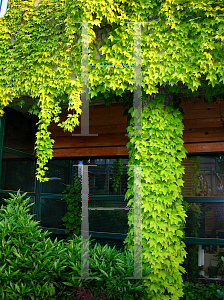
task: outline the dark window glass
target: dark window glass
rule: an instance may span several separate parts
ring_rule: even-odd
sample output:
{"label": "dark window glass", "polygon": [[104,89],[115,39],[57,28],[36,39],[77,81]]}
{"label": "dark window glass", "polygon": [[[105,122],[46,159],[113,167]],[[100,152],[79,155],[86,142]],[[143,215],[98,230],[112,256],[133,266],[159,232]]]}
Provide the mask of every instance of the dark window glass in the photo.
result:
{"label": "dark window glass", "polygon": [[5,147],[23,152],[34,155],[35,135],[36,131],[36,127],[35,125],[36,121],[25,116],[21,113],[12,109],[6,107],[5,112],[5,128],[4,143],[4,147]]}
{"label": "dark window glass", "polygon": [[54,199],[43,197],[41,197],[41,210],[40,225],[43,227],[50,228],[65,229],[62,219],[65,216],[66,212],[67,206],[66,202],[62,201],[63,200]]}
{"label": "dark window glass", "polygon": [[35,197],[33,196],[26,196],[30,198],[30,202],[28,203],[33,203],[33,204],[30,208],[30,214],[34,215],[34,209]]}
{"label": "dark window glass", "polygon": [[10,195],[7,193],[0,193],[0,205],[4,205],[4,206],[8,204],[3,200],[6,199],[10,198]]}
{"label": "dark window glass", "polygon": [[[222,265],[219,270],[217,275],[217,270],[213,269],[213,267],[217,267],[221,260],[217,255],[218,251],[222,255],[224,255],[224,249],[217,245],[202,245],[200,250],[198,245],[193,244],[187,244],[186,249],[187,255],[185,260],[183,266],[186,271],[183,277],[186,281],[198,282],[199,276],[201,283],[209,283],[213,280],[222,279],[222,276],[224,268]],[[199,250],[201,253],[201,265],[199,269],[198,265],[199,260],[198,255]],[[214,279],[214,275],[216,276]]]}
{"label": "dark window glass", "polygon": [[105,207],[112,207],[121,208],[125,208],[128,201],[124,201],[124,197],[122,196],[115,196],[109,195],[105,196],[101,195],[90,195],[89,198],[89,207],[98,207],[96,206]]}
{"label": "dark window glass", "polygon": [[46,173],[46,177],[48,177],[49,181],[43,183],[42,186],[42,193],[47,193],[60,194],[65,190],[66,186],[69,182],[70,167],[70,163],[69,160],[52,160],[47,165],[49,169]]}
{"label": "dark window glass", "polygon": [[34,159],[30,159],[20,156],[5,152],[3,152],[2,168],[1,177],[1,189],[6,190],[11,190],[16,191],[20,189],[25,192],[34,192],[35,180],[35,164],[36,164]]}
{"label": "dark window glass", "polygon": [[[82,164],[97,165],[88,167],[89,175],[89,195],[125,195],[127,188],[127,169],[128,159],[122,159],[121,162],[123,166],[123,171],[120,177],[119,184],[116,192],[114,188],[113,189],[114,178],[113,174],[114,170],[114,165],[115,159],[106,159],[100,158],[96,159],[82,160]],[[82,167],[75,167],[76,173],[78,169],[78,173],[79,175]],[[74,164],[78,164],[79,162],[77,159]]]}
{"label": "dark window glass", "polygon": [[[96,166],[89,166],[89,190],[90,196],[89,207],[108,207],[125,208],[126,204],[124,198],[127,188],[127,167],[125,166],[129,161],[126,159],[122,159],[123,169],[123,173],[120,179],[117,192],[113,189],[113,164],[115,159],[100,159],[86,159],[73,161],[73,172],[78,174],[81,181],[82,179],[82,167],[77,165],[81,163],[87,165],[98,165]],[[127,214],[128,211],[120,210],[104,211],[98,210],[96,211],[89,211],[89,230],[98,232],[121,233],[126,234],[128,229]],[[41,193],[61,194],[69,183],[69,176],[72,172],[71,165],[69,160],[60,160],[54,159],[47,164],[49,169],[46,174],[50,181],[42,183]],[[64,229],[64,227],[62,219],[66,213],[67,205],[65,202],[55,199],[53,197],[45,197],[44,194],[41,198],[41,227]]]}
{"label": "dark window glass", "polygon": [[186,222],[185,233],[186,237],[214,238],[224,239],[224,203],[188,203],[187,217]]}
{"label": "dark window glass", "polygon": [[189,157],[182,162],[185,167],[185,173],[183,177],[184,183],[182,190],[182,195],[185,196],[224,196],[223,188],[224,184],[224,155],[217,156],[205,156]]}
{"label": "dark window glass", "polygon": [[89,211],[89,230],[92,231],[100,232],[121,233],[126,234],[128,230],[127,213],[127,211],[121,210],[105,211],[100,210],[96,211]]}

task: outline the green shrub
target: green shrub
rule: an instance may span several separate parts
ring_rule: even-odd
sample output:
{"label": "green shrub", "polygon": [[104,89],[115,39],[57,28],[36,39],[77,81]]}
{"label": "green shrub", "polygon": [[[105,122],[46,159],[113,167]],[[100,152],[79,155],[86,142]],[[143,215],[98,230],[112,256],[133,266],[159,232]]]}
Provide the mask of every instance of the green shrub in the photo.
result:
{"label": "green shrub", "polygon": [[[95,299],[100,290],[106,292],[108,299],[141,299],[141,297],[146,300],[145,290],[141,279],[127,279],[124,277],[133,277],[133,255],[127,251],[122,252],[110,247],[107,245],[103,246],[96,244],[92,248],[90,240],[89,255],[89,276],[98,279],[76,279],[73,277],[81,277],[81,237],[74,236],[69,241],[65,242],[65,247],[67,250],[66,264],[69,268],[65,270],[67,272],[68,280],[65,284],[69,287],[65,290],[64,294],[70,294],[77,286],[90,289],[93,294],[93,299]],[[148,276],[150,272],[149,267],[143,274],[143,276]]]}
{"label": "green shrub", "polygon": [[[1,240],[0,247],[0,299],[18,300],[35,299],[77,299],[77,293],[85,293],[91,299],[97,299],[106,293],[106,299],[147,299],[142,281],[143,280],[129,279],[124,278],[133,276],[133,257],[132,253],[125,251],[119,251],[106,245],[103,247],[98,244],[91,246],[91,240],[89,240],[89,276],[95,278],[83,279],[77,279],[74,277],[81,277],[81,237],[74,235],[66,241],[56,241],[52,242],[50,238],[47,238],[48,232],[42,232],[38,222],[31,220],[33,216],[29,214],[29,207],[34,204],[29,204],[29,199],[24,199],[26,193],[22,195],[18,191],[16,195],[10,194],[11,198],[5,199],[7,206],[1,206],[0,211],[0,236]],[[147,269],[143,272],[143,276],[148,277],[151,270]]]}
{"label": "green shrub", "polygon": [[7,206],[1,206],[0,213],[0,298],[3,299],[23,300],[28,299],[41,299],[44,297],[48,299],[52,299],[49,295],[53,295],[53,291],[55,287],[59,286],[59,279],[64,268],[63,263],[60,257],[65,250],[62,243],[57,241],[53,242],[46,236],[50,233],[46,232],[42,233],[41,228],[36,221],[32,220],[32,215],[29,214],[29,207],[34,204],[28,204],[30,199],[23,199],[26,194],[21,195],[19,190],[16,195],[10,194],[11,198],[5,199]]}
{"label": "green shrub", "polygon": [[213,283],[207,284],[201,284],[197,283],[185,282],[184,285],[184,298],[182,299],[191,300],[211,300],[220,299],[219,294],[218,296],[217,290],[221,288],[219,287]]}

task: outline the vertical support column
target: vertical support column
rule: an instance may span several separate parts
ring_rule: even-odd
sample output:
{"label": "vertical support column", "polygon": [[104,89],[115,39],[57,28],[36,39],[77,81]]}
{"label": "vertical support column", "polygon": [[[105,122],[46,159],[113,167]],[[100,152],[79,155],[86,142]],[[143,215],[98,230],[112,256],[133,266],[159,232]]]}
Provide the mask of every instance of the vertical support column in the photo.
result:
{"label": "vertical support column", "polygon": [[211,188],[212,192],[212,196],[218,195],[217,194],[217,188],[218,182],[216,180],[216,171],[214,167],[211,168],[212,178],[212,186]]}
{"label": "vertical support column", "polygon": [[81,234],[81,277],[73,277],[76,279],[88,279],[86,278],[98,279],[94,277],[89,277],[89,215],[88,213],[89,209],[88,205],[89,197],[89,188],[88,167],[91,166],[97,166],[95,165],[86,165],[81,164],[77,165],[72,165],[82,167],[82,213]]}
{"label": "vertical support column", "polygon": [[82,26],[82,69],[81,82],[82,92],[81,96],[82,104],[81,125],[81,134],[89,134],[89,90],[88,69],[88,53],[89,49],[88,44],[88,23],[83,21]]}
{"label": "vertical support column", "polygon": [[141,179],[141,166],[134,166],[134,278],[139,279],[143,278],[142,277],[142,250],[141,229]]}
{"label": "vertical support column", "polygon": [[[145,136],[145,134],[142,134],[142,110],[141,87],[141,22],[135,22],[134,25],[134,88],[133,111],[133,134],[128,134],[128,136]],[[142,216],[141,207],[141,166],[137,165],[134,165],[134,246],[134,273],[132,278],[127,277],[127,279],[143,279],[142,274],[142,254],[141,221]],[[150,278],[144,277],[145,280]]]}
{"label": "vertical support column", "polygon": [[133,250],[134,254],[133,273],[133,277],[126,277],[126,279],[150,279],[150,277],[142,277],[142,238],[141,234],[142,226],[142,212],[141,205],[142,201],[141,192],[141,167],[146,167],[149,165],[129,165],[129,167],[134,167],[134,239]]}
{"label": "vertical support column", "polygon": [[140,136],[142,133],[142,111],[141,90],[141,24],[140,22],[136,22],[135,24],[134,22],[134,97],[133,101],[134,117],[133,121],[134,125],[133,130],[133,134],[136,136]]}
{"label": "vertical support column", "polygon": [[88,22],[82,22],[82,63],[81,84],[81,94],[82,108],[81,106],[82,111],[81,116],[81,134],[72,134],[72,136],[98,136],[98,134],[89,134],[89,88],[88,67],[88,54],[89,50],[88,39]]}
{"label": "vertical support column", "polygon": [[88,278],[89,276],[89,229],[88,208],[88,202],[89,192],[88,171],[88,165],[83,165],[82,187],[82,214],[81,235],[81,277],[84,278]]}
{"label": "vertical support column", "polygon": [[202,249],[202,245],[199,245],[198,248],[198,266],[200,267],[204,265],[204,249]]}

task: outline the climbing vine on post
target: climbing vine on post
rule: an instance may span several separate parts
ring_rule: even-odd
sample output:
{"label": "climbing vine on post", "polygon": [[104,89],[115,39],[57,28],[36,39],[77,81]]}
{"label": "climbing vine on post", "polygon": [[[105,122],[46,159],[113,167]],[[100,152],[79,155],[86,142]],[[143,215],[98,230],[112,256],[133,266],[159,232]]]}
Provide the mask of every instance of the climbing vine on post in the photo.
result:
{"label": "climbing vine on post", "polygon": [[[183,236],[183,229],[185,221],[185,211],[182,204],[181,187],[183,184],[182,176],[184,172],[184,168],[181,164],[182,159],[186,156],[182,138],[183,126],[181,113],[176,109],[171,106],[164,107],[164,95],[159,95],[143,109],[142,118],[142,134],[148,136],[130,136],[127,146],[130,150],[129,155],[129,165],[141,165],[142,228],[142,245],[143,265],[150,265],[153,269],[149,280],[145,280],[145,284],[150,295],[150,299],[157,300],[179,299],[183,294],[182,287],[182,279],[181,275],[185,270],[179,265],[182,264],[186,254],[184,249],[185,245],[181,240]],[[128,206],[134,207],[134,178],[133,167],[128,167],[128,173],[129,177],[128,182],[128,189],[125,198],[129,199]],[[132,209],[128,214],[129,231],[125,242],[128,249],[132,250],[133,244],[133,235],[134,225],[133,215],[134,213]],[[127,129],[129,135],[133,134],[133,120],[132,123]],[[133,113],[131,108],[130,112]]]}
{"label": "climbing vine on post", "polygon": [[65,223],[66,230],[64,231],[67,233],[74,234],[78,235],[80,230],[81,230],[81,219],[82,215],[81,200],[81,184],[77,175],[78,174],[74,174],[74,181],[73,185],[67,185],[65,190],[63,192],[64,195],[62,200],[67,202],[67,211],[65,215],[62,219]]}
{"label": "climbing vine on post", "polygon": [[122,174],[123,174],[123,165],[121,159],[115,159],[115,160],[112,166],[113,168],[113,183],[112,187],[113,187],[115,192],[117,192],[117,191],[119,184],[120,179]]}

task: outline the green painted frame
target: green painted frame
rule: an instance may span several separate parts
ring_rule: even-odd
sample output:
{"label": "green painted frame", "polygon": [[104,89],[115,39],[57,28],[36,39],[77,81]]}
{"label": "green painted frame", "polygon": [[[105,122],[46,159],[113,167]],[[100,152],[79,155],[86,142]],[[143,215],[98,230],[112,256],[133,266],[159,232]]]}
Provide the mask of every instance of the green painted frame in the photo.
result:
{"label": "green painted frame", "polygon": [[197,196],[199,197],[195,197],[191,196],[193,197],[183,197],[183,200],[189,203],[223,203],[224,201],[224,197],[208,197],[200,196],[202,197]]}
{"label": "green painted frame", "polygon": [[185,244],[189,244],[204,245],[215,245],[224,246],[224,239],[208,238],[200,238],[186,237],[184,240]]}
{"label": "green painted frame", "polygon": [[2,146],[2,152],[5,152],[13,154],[23,156],[21,157],[31,158],[35,158],[35,155],[33,155],[20,151],[9,148]]}

